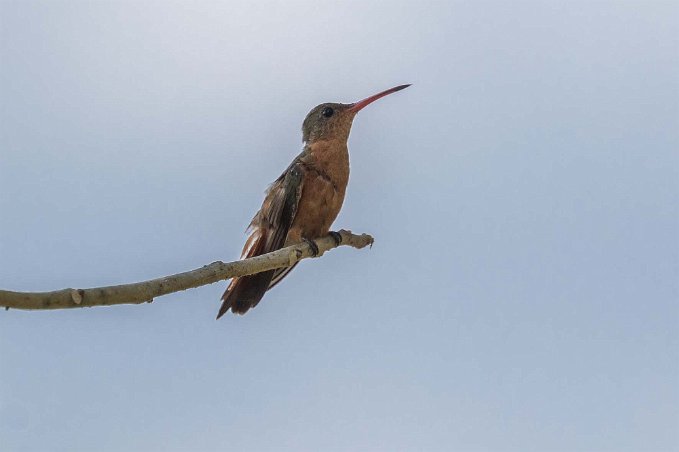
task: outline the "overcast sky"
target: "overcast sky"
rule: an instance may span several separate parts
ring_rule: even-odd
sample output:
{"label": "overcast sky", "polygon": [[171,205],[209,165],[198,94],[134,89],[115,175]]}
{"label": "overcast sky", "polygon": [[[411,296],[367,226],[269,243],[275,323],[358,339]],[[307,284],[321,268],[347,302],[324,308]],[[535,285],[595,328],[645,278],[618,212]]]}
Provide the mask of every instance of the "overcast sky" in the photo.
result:
{"label": "overcast sky", "polygon": [[249,2],[0,2],[0,289],[35,291],[133,282],[238,258],[248,222],[261,203],[265,189],[301,149],[301,121],[312,107],[326,101],[352,102],[400,83],[414,86],[376,102],[357,115],[350,140],[352,172],[345,205],[334,226],[373,234],[377,241],[371,251],[342,248],[301,264],[248,315],[214,320],[226,282],[163,297],[148,305],[44,312],[0,311],[0,450],[493,450],[679,450],[679,7],[676,2],[286,2],[253,4]]}

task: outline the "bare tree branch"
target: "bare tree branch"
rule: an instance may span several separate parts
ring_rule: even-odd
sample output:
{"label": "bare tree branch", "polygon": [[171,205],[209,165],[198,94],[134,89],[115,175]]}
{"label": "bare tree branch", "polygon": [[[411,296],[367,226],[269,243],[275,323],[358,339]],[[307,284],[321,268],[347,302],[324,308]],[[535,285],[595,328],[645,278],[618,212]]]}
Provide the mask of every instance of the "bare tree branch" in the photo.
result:
{"label": "bare tree branch", "polygon": [[[31,310],[57,309],[125,304],[138,304],[152,301],[155,297],[205,285],[239,276],[249,275],[277,268],[290,266],[301,260],[312,256],[312,250],[306,242],[259,256],[229,263],[218,261],[194,270],[156,279],[130,284],[84,289],[65,289],[49,292],[17,292],[0,290],[0,307]],[[342,244],[360,249],[373,244],[373,238],[367,234],[355,235],[348,231],[339,231],[342,238]],[[318,247],[319,255],[338,246],[332,236],[328,235],[315,241]]]}

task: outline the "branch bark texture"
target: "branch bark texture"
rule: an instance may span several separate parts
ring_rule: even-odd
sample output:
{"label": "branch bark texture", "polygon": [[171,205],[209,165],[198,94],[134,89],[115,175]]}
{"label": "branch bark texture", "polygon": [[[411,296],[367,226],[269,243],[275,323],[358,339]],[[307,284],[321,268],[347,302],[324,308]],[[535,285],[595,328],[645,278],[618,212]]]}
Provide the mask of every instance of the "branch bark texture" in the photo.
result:
{"label": "branch bark texture", "polygon": [[[259,256],[238,261],[225,263],[218,261],[194,270],[142,282],[121,285],[83,289],[70,288],[48,292],[16,292],[0,289],[0,306],[17,309],[32,310],[58,309],[126,304],[139,304],[152,301],[156,297],[209,284],[235,277],[253,274],[277,268],[290,266],[305,258],[314,257],[310,246],[306,242]],[[327,251],[341,245],[345,245],[360,249],[373,244],[373,238],[368,234],[354,235],[349,231],[339,230],[342,240],[338,246],[331,235],[315,240],[319,251],[318,258]]]}

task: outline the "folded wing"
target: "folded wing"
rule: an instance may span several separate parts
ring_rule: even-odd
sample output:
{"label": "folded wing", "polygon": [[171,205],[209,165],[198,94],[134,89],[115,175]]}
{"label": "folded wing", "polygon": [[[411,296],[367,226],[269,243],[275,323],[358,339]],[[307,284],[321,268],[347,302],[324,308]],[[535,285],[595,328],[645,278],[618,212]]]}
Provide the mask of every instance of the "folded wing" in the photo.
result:
{"label": "folded wing", "polygon": [[[261,209],[255,216],[251,224],[252,231],[243,249],[242,258],[252,257],[278,250],[283,247],[289,230],[294,220],[302,190],[304,169],[296,161],[270,186]],[[278,282],[292,267],[261,272],[257,274],[233,278],[222,297],[223,303],[216,318],[219,318],[229,310],[237,314],[243,314],[253,307],[257,305],[267,290]]]}

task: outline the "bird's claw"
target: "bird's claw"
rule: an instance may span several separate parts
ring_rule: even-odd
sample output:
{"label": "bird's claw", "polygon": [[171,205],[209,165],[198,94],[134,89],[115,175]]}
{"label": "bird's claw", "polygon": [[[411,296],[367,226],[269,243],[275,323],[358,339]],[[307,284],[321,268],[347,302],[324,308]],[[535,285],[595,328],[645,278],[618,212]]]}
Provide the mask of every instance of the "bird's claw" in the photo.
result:
{"label": "bird's claw", "polygon": [[310,248],[312,252],[312,257],[317,257],[319,254],[319,250],[318,246],[315,242],[315,241],[305,238],[301,239],[310,246]]}
{"label": "bird's claw", "polygon": [[342,241],[342,237],[340,233],[338,232],[333,231],[329,231],[329,235],[333,238],[337,246],[341,245]]}

